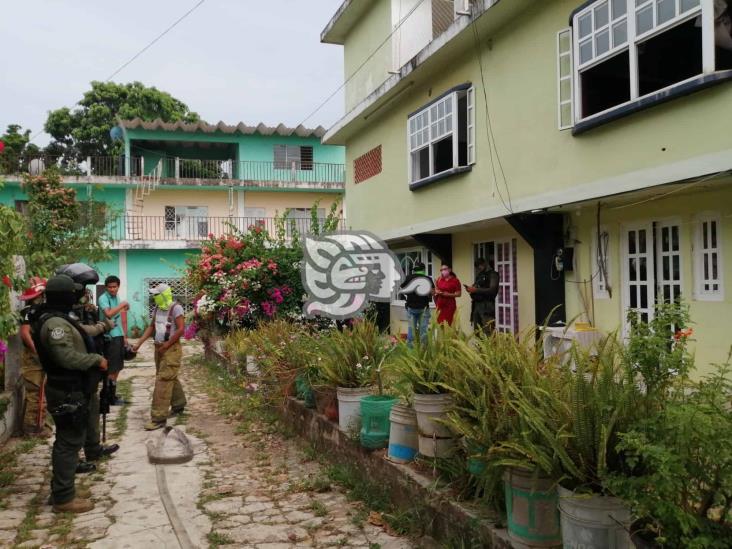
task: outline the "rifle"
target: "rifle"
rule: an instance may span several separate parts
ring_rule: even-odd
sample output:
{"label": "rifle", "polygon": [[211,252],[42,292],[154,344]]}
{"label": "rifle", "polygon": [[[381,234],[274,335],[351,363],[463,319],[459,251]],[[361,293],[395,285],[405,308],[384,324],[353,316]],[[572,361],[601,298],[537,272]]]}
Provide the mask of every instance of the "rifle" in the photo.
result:
{"label": "rifle", "polygon": [[102,381],[102,385],[99,396],[99,412],[102,416],[102,443],[106,442],[106,416],[110,411],[110,395],[108,373],[103,371]]}

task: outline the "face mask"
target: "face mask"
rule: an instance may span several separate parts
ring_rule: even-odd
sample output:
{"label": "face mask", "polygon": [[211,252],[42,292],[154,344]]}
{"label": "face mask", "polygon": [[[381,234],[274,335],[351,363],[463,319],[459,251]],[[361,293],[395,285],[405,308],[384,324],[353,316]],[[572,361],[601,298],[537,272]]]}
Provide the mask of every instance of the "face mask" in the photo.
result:
{"label": "face mask", "polygon": [[154,296],[154,301],[157,307],[162,310],[168,310],[171,306],[173,302],[173,297],[171,289],[166,289],[161,293]]}

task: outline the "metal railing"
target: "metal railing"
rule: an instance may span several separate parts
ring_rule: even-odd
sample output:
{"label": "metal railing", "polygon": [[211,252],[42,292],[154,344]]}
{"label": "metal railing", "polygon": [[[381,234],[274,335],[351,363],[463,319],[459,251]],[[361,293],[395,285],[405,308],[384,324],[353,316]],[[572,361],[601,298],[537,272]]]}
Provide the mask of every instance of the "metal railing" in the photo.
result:
{"label": "metal railing", "polygon": [[[203,241],[209,239],[211,235],[218,237],[232,234],[238,231],[244,232],[255,229],[263,231],[273,237],[278,236],[278,224],[276,218],[248,217],[207,217],[185,216],[168,217],[164,216],[139,216],[121,215],[108,218],[106,229],[108,239],[113,242],[120,241]],[[313,230],[312,220],[308,218],[287,219],[284,225],[284,236],[289,239],[296,232],[302,235],[310,234]],[[346,221],[339,218],[337,230],[344,230]],[[318,220],[318,226],[322,227],[326,219],[322,218]]]}
{"label": "metal railing", "polygon": [[311,184],[320,183],[342,185],[345,181],[345,164],[320,163],[305,161],[274,162],[270,161],[196,159],[150,155],[146,156],[91,156],[81,159],[47,155],[17,156],[6,151],[0,154],[0,175],[40,174],[46,169],[55,167],[62,176],[89,177],[115,177],[139,180],[141,176],[158,177],[165,183],[173,183],[181,181],[202,180],[224,183],[228,181],[257,182],[277,182]]}

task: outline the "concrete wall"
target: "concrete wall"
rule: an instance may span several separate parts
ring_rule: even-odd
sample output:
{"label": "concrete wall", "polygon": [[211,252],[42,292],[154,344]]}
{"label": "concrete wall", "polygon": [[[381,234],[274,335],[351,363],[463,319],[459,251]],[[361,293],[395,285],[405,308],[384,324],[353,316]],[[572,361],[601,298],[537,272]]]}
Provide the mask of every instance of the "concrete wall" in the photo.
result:
{"label": "concrete wall", "polygon": [[[373,6],[364,16],[357,26],[352,29],[345,42],[344,59],[344,73],[346,81],[350,78],[345,89],[345,111],[349,112],[389,76],[389,71],[393,69],[392,39],[388,39],[384,45],[376,52],[378,46],[388,37],[392,30],[392,19],[391,0],[372,0]],[[356,71],[362,65],[360,70]]]}
{"label": "concrete wall", "polygon": [[[568,275],[566,289],[568,319],[580,315],[582,319],[593,321],[598,328],[605,332],[622,331],[625,315],[623,299],[621,239],[623,226],[640,222],[676,220],[680,227],[682,296],[689,305],[694,329],[694,347],[698,363],[705,372],[710,364],[724,362],[732,344],[732,334],[727,323],[722,320],[732,315],[732,223],[732,192],[728,188],[716,189],[696,189],[688,193],[656,201],[642,203],[628,207],[624,203],[607,205],[601,211],[601,226],[609,233],[609,270],[608,277],[612,291],[612,298],[596,298],[592,290],[592,278],[597,275],[592,266],[593,236],[597,229],[595,207],[581,208],[570,214],[568,221],[575,245],[575,272]],[[695,277],[693,267],[694,249],[695,215],[702,212],[713,212],[719,215],[721,227],[722,264],[719,269],[724,278],[725,295],[722,301],[700,301],[694,293]]]}
{"label": "concrete wall", "polygon": [[[481,55],[483,59],[488,106],[495,142],[493,153],[489,144],[483,88],[472,35],[456,37],[455,55],[410,77],[415,83],[392,102],[371,115],[347,143],[347,204],[351,224],[383,234],[400,230],[408,235],[411,226],[450,217],[460,219],[483,207],[505,212],[521,200],[551,193],[557,203],[570,202],[576,188],[590,185],[610,194],[621,185],[615,178],[626,176],[632,181],[641,170],[661,172],[672,163],[692,162],[702,170],[709,164],[704,155],[729,152],[732,144],[724,115],[732,99],[730,83],[695,93],[608,124],[578,136],[557,129],[557,85],[556,32],[566,27],[569,15],[579,2],[572,0],[559,0],[552,2],[537,2],[520,16],[489,35],[483,35]],[[407,116],[450,88],[469,81],[476,87],[476,162],[471,173],[453,176],[416,191],[408,190]],[[382,144],[383,173],[355,186],[353,182],[353,159]],[[664,171],[672,181],[674,170]],[[368,20],[363,23],[364,30],[371,28]],[[502,165],[497,166],[495,149]],[[638,174],[638,182],[648,176]],[[351,46],[346,42],[346,57]]]}

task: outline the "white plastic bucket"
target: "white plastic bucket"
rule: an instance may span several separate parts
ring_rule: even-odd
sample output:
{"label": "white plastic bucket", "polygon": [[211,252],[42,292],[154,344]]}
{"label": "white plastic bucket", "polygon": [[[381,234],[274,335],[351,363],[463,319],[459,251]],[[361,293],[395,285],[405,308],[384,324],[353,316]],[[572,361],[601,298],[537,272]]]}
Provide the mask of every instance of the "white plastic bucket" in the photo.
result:
{"label": "white plastic bucket", "polygon": [[388,459],[396,463],[407,463],[413,461],[418,451],[418,447],[417,424],[415,412],[410,408],[403,405],[396,404],[392,407],[389,418],[390,422],[390,427],[388,451]]}
{"label": "white plastic bucket", "polygon": [[454,453],[456,446],[456,442],[454,438],[447,438],[429,437],[425,436],[420,433],[418,439],[419,454],[426,457],[437,458],[442,458],[449,457]]}
{"label": "white plastic bucket", "polygon": [[446,425],[434,420],[444,419],[453,404],[452,396],[448,394],[414,394],[414,410],[416,411],[419,434],[431,439],[436,436],[438,438],[451,438],[453,435]]}
{"label": "white plastic bucket", "polygon": [[629,549],[633,547],[628,531],[632,521],[630,511],[619,498],[599,495],[578,495],[560,486],[558,490],[559,494],[559,505],[563,546],[568,547],[587,549]]}
{"label": "white plastic bucket", "polygon": [[371,388],[349,388],[337,387],[337,394],[339,417],[339,428],[342,432],[349,433],[358,433],[360,430],[360,424],[361,412],[360,401],[361,397],[371,394]]}

